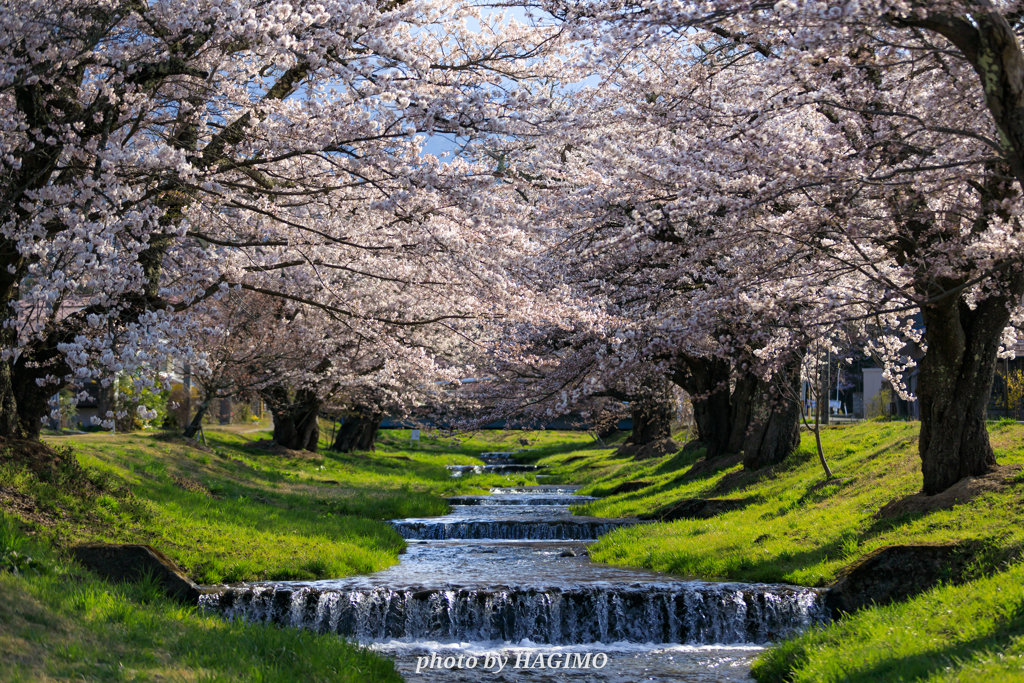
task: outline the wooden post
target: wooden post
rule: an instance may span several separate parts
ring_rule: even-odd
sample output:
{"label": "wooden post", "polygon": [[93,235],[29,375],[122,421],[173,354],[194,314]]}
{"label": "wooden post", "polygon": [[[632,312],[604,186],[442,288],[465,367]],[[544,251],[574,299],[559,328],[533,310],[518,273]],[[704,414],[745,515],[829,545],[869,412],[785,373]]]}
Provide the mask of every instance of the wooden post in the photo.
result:
{"label": "wooden post", "polygon": [[191,369],[190,364],[186,363],[184,367],[183,383],[184,397],[185,426],[187,427],[192,419],[191,408]]}
{"label": "wooden post", "polygon": [[1009,374],[1008,357],[1004,361],[1004,400],[1005,416],[1009,418],[1010,412],[1009,395],[1008,388],[1010,376]]}

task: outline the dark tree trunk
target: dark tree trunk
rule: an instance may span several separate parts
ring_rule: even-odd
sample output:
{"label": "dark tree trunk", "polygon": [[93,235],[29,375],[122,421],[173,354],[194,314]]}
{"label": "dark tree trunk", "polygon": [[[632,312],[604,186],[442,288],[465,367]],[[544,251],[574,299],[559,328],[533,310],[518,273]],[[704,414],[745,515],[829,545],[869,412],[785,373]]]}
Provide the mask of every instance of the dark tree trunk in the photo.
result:
{"label": "dark tree trunk", "polygon": [[[62,355],[54,349],[42,349],[28,347],[16,362],[0,362],[0,437],[6,440],[15,439],[36,440],[40,438],[43,420],[50,412],[49,399],[61,390],[62,385],[47,384],[41,387],[36,380],[50,376],[62,377],[69,372]],[[4,344],[13,343],[13,335],[3,334]]]}
{"label": "dark tree trunk", "polygon": [[7,362],[0,362],[0,436],[5,440],[20,438],[17,404],[14,392],[14,382],[12,366]]}
{"label": "dark tree trunk", "polygon": [[638,445],[645,445],[662,439],[671,437],[671,423],[675,413],[673,405],[660,402],[656,403],[645,403],[637,402],[631,406],[631,415],[633,423],[633,429],[627,443]]}
{"label": "dark tree trunk", "polygon": [[800,438],[799,426],[800,406],[795,397],[800,395],[800,368],[798,362],[793,362],[785,371],[776,375],[771,382],[756,381],[750,418],[743,447],[745,469],[752,470],[761,469],[781,462],[799,446]]}
{"label": "dark tree trunk", "polygon": [[690,394],[699,442],[705,446],[707,459],[712,459],[729,452],[730,440],[733,430],[729,383],[730,371],[728,363],[717,359],[687,358],[684,366],[674,374],[673,381]]}
{"label": "dark tree trunk", "polygon": [[928,495],[940,493],[965,477],[981,475],[991,470],[996,463],[986,428],[987,413],[1002,332],[1009,320],[1010,312],[1004,297],[992,297],[981,302],[973,311],[955,296],[922,308],[928,350],[921,362],[918,388],[921,416],[919,451],[922,463],[923,492]]}
{"label": "dark tree trunk", "polygon": [[348,453],[358,451],[373,451],[375,440],[382,422],[382,415],[378,413],[372,413],[368,411],[363,411],[346,417],[339,429],[331,450]]}
{"label": "dark tree trunk", "polygon": [[744,468],[757,469],[779,462],[795,450],[799,443],[799,405],[788,397],[788,392],[798,392],[799,374],[791,368],[785,378],[779,377],[774,382],[797,382],[797,388],[766,384],[752,373],[742,372],[732,383],[730,364],[719,359],[685,358],[683,366],[673,375],[673,380],[691,395],[699,441],[704,445],[708,460],[730,453],[744,452]]}
{"label": "dark tree trunk", "polygon": [[319,445],[319,422],[318,420],[319,406],[318,402],[316,410],[312,415],[312,420],[307,419],[302,433],[306,434],[306,444],[304,449],[311,452],[317,452]]}
{"label": "dark tree trunk", "polygon": [[736,378],[730,401],[730,416],[731,424],[727,452],[734,453],[742,451],[753,443],[749,443],[748,432],[755,413],[759,406],[760,393],[763,389],[763,384],[756,375],[749,373],[742,373]]}
{"label": "dark tree trunk", "polygon": [[660,386],[656,387],[652,395],[639,400],[630,401],[630,409],[633,425],[632,433],[625,443],[642,446],[667,438],[671,438],[671,425],[676,413],[676,404],[670,383],[663,380]]}
{"label": "dark tree trunk", "polygon": [[286,387],[274,386],[261,392],[272,412],[274,424],[273,439],[278,445],[294,450],[305,450],[316,452],[318,447],[319,433],[318,419],[320,408],[320,402],[315,392],[307,389],[301,389],[295,392],[293,398]]}

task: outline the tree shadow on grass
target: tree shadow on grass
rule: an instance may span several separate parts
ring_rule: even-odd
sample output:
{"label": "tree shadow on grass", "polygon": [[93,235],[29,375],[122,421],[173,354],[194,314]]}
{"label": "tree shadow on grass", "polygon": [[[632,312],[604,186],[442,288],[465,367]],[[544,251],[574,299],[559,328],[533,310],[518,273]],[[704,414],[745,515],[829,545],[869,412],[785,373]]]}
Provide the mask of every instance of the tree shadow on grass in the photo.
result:
{"label": "tree shadow on grass", "polygon": [[776,473],[775,468],[767,468],[762,470],[753,471],[741,469],[736,471],[725,474],[712,488],[709,493],[714,496],[724,495],[737,490],[748,487],[761,481],[772,478]]}
{"label": "tree shadow on grass", "polygon": [[393,475],[397,469],[404,473],[409,473],[425,479],[436,481],[447,481],[451,479],[451,471],[446,469],[445,464],[428,462],[410,459],[403,459],[374,455],[342,453],[331,451],[326,451],[321,454],[325,459],[343,466],[356,467],[365,472],[380,475]]}
{"label": "tree shadow on grass", "polygon": [[924,513],[909,513],[894,517],[882,519],[876,519],[863,531],[862,538],[866,540],[892,531],[900,527],[908,525],[923,517]]}
{"label": "tree shadow on grass", "polygon": [[781,474],[803,466],[816,455],[807,450],[799,448],[782,462],[775,465],[758,470],[741,469],[724,475],[711,490],[711,495],[719,495],[743,488],[765,480],[775,478]]}
{"label": "tree shadow on grass", "polygon": [[652,473],[654,475],[664,474],[681,470],[684,468],[690,468],[702,458],[705,456],[705,450],[701,448],[688,449],[684,448],[667,460],[661,463]]}
{"label": "tree shadow on grass", "polygon": [[[831,556],[842,556],[842,543],[838,540],[820,547],[799,551],[787,551],[763,557],[744,556],[723,559],[725,567],[721,575],[714,578],[725,580],[765,583],[792,583],[784,578],[790,572],[818,564]],[[696,555],[692,557],[683,555],[657,568],[663,571],[683,576],[707,575],[705,571],[693,571],[701,562],[701,557]],[[826,584],[822,582],[813,587],[823,588]]]}

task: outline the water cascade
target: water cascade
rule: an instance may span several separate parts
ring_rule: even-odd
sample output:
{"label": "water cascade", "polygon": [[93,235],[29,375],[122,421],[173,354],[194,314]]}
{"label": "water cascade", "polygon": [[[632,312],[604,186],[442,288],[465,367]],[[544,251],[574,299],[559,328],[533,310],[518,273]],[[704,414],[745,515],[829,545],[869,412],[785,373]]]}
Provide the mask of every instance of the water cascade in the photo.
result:
{"label": "water cascade", "polygon": [[675,643],[705,644],[763,643],[792,635],[823,618],[815,590],[770,586],[692,582],[669,582],[620,586],[580,585],[571,588],[557,587],[432,588],[428,587],[351,589],[323,587],[262,586],[230,591],[220,596],[218,608],[227,615],[345,635],[364,641],[410,638],[441,641],[527,641],[550,644],[585,644],[598,642]]}
{"label": "water cascade", "polygon": [[[587,556],[587,543],[620,526],[641,523],[637,520],[574,517],[567,506],[591,501],[566,485],[494,489],[490,496],[462,496],[449,499],[452,513],[440,518],[395,520],[392,524],[410,544],[398,565],[372,575],[322,581],[243,585],[203,597],[204,606],[228,616],[338,634],[364,642],[394,657],[406,680],[441,683],[477,683],[485,680],[626,683],[637,681],[747,681],[747,667],[761,644],[787,637],[828,619],[819,590],[794,586],[690,581],[655,572],[595,564]],[[608,657],[609,665],[599,670],[549,672],[532,679],[533,672],[514,669],[515,677],[494,678],[494,672],[456,667],[417,671],[429,657],[468,656],[476,651],[482,658],[498,651],[521,659],[541,654],[590,652]]]}

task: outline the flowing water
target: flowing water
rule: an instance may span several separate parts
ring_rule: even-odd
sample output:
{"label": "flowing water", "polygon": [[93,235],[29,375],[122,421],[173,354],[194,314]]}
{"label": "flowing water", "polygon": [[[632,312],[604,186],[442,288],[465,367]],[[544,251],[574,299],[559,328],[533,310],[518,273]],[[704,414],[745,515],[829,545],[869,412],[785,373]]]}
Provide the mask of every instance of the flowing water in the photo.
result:
{"label": "flowing water", "polygon": [[464,474],[479,474],[483,473],[502,474],[509,474],[525,472],[535,472],[549,467],[545,465],[510,463],[499,460],[497,461],[482,465],[450,465],[445,468],[452,472],[452,477],[458,477]]}
{"label": "flowing water", "polygon": [[686,581],[665,574],[591,563],[586,548],[593,539],[619,526],[642,523],[637,520],[573,517],[568,506],[593,499],[575,495],[573,487],[538,486],[521,489],[495,489],[491,495],[451,498],[452,513],[444,517],[399,520],[392,523],[410,544],[398,565],[372,575],[333,580],[246,585],[204,597],[204,605],[229,616],[336,633],[358,640],[391,656],[408,681],[439,683],[497,681],[634,683],[638,681],[718,682],[748,680],[749,664],[765,643],[787,637],[827,618],[818,590],[792,586]]}

